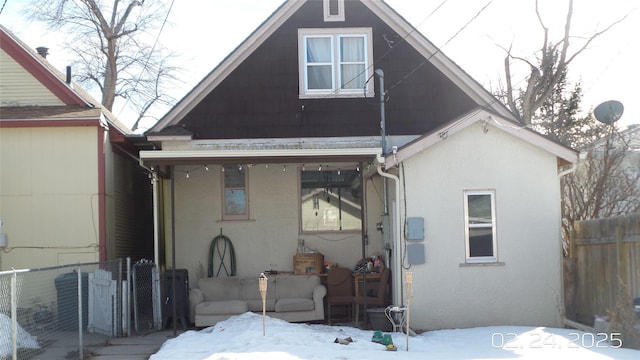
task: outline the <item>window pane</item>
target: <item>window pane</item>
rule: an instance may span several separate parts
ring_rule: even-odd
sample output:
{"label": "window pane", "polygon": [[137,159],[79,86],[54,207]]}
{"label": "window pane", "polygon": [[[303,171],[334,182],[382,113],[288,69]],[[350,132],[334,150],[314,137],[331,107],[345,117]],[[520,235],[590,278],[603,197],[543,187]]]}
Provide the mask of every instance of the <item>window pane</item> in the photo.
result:
{"label": "window pane", "polygon": [[246,215],[246,194],[244,189],[225,189],[225,215]]}
{"label": "window pane", "polygon": [[488,228],[469,228],[469,253],[470,257],[475,257],[494,256],[493,247],[493,243],[492,228],[490,227]]}
{"label": "window pane", "polygon": [[468,195],[468,208],[469,224],[491,224],[492,222],[491,199],[491,195],[487,194],[481,194],[479,195]]}
{"label": "window pane", "polygon": [[325,66],[308,66],[307,71],[308,81],[307,85],[308,89],[332,89],[332,72],[330,64]]}
{"label": "window pane", "polygon": [[331,37],[313,37],[311,38],[307,38],[307,63],[329,63],[332,61],[331,46]]}
{"label": "window pane", "polygon": [[365,62],[365,56],[364,37],[340,37],[340,62]]}
{"label": "window pane", "polygon": [[364,65],[341,65],[341,89],[362,89],[366,80],[365,67]]}
{"label": "window pane", "polygon": [[352,190],[351,184],[358,181],[359,172],[352,170],[342,170],[341,172],[335,171],[303,171],[301,175],[301,224],[303,232],[316,231],[328,231],[361,230],[361,204],[359,189]]}
{"label": "window pane", "polygon": [[245,187],[245,175],[244,170],[240,170],[239,165],[224,165],[224,184],[225,188]]}

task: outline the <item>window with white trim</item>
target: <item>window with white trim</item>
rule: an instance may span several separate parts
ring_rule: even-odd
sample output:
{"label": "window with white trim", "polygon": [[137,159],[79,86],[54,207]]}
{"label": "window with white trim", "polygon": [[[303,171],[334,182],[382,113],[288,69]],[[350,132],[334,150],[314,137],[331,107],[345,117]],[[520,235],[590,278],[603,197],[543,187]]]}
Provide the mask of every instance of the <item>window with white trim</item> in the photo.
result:
{"label": "window with white trim", "polygon": [[485,190],[479,191],[465,190],[464,195],[465,226],[466,248],[466,262],[470,263],[497,262],[497,249],[496,228],[495,205],[495,190]]}
{"label": "window with white trim", "polygon": [[331,28],[329,29],[299,29],[299,66],[300,82],[299,86],[301,98],[324,97],[330,96],[337,97],[369,97],[374,95],[372,83],[367,81],[372,74],[372,66],[371,61],[373,54],[371,43],[371,28]]}
{"label": "window with white trim", "polygon": [[249,199],[247,170],[244,166],[235,164],[236,165],[224,165],[222,173],[223,187],[222,201],[223,209],[222,216],[224,220],[249,220]]}
{"label": "window with white trim", "polygon": [[344,6],[344,0],[324,0],[323,3],[324,21],[328,22],[331,21],[345,21]]}

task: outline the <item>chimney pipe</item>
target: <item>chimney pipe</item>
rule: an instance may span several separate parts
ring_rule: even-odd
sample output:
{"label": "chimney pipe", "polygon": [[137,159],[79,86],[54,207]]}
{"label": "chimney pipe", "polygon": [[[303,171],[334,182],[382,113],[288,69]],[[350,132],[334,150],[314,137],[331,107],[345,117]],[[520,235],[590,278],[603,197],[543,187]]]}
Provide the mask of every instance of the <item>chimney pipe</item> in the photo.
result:
{"label": "chimney pipe", "polygon": [[69,84],[71,83],[72,75],[71,70],[71,66],[67,66],[66,69],[66,83]]}
{"label": "chimney pipe", "polygon": [[48,50],[50,50],[46,47],[37,47],[36,50],[40,56],[41,56],[46,59],[46,58],[48,54]]}

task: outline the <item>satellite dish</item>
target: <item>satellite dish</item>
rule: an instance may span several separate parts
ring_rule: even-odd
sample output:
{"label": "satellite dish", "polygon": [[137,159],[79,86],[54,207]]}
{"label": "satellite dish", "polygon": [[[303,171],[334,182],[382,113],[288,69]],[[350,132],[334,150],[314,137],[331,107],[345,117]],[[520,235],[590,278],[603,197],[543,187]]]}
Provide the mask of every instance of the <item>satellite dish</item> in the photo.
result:
{"label": "satellite dish", "polygon": [[620,119],[624,111],[624,107],[622,103],[618,101],[614,100],[610,100],[600,104],[595,108],[593,112],[596,119],[600,122],[606,124],[611,125],[615,122]]}

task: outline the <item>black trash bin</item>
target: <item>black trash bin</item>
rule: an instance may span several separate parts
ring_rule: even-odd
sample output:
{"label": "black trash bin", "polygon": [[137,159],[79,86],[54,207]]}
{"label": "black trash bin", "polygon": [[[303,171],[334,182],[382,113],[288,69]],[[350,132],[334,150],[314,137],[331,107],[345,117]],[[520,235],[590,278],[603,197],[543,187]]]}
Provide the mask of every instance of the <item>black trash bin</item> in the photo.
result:
{"label": "black trash bin", "polygon": [[366,310],[369,322],[369,325],[372,330],[379,330],[384,332],[388,332],[392,331],[393,327],[392,323],[390,321],[387,317],[385,313],[385,308],[370,308]]}
{"label": "black trash bin", "polygon": [[[61,330],[78,330],[78,273],[74,272],[59,275],[55,279],[55,284],[57,292],[57,328]],[[81,273],[82,293],[82,324],[83,329],[87,327],[88,321],[88,273]]]}

